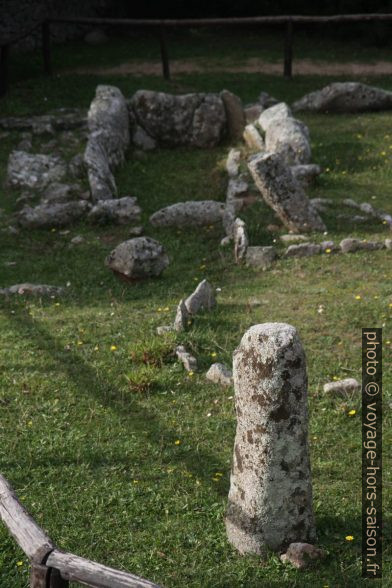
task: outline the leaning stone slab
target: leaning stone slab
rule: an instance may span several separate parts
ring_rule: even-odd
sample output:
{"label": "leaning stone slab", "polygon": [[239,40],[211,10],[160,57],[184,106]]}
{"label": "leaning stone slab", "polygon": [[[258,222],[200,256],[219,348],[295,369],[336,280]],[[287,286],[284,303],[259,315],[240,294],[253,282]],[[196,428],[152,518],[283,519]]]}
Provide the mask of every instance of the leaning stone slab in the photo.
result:
{"label": "leaning stone slab", "polygon": [[206,374],[206,378],[211,381],[217,384],[227,387],[231,386],[233,383],[233,378],[232,371],[228,367],[221,363],[213,363],[210,367]]}
{"label": "leaning stone slab", "polygon": [[302,187],[294,177],[290,169],[286,166],[282,157],[278,154],[267,153],[255,157],[249,162],[248,166],[256,185],[266,202],[277,214],[280,219],[288,229],[296,233],[316,231],[325,231],[326,227],[319,215],[311,205]]}
{"label": "leaning stone slab", "polygon": [[190,316],[184,300],[182,299],[179,303],[177,307],[176,314],[173,326],[174,330],[178,332],[185,330],[187,326],[190,319]]}
{"label": "leaning stone slab", "polygon": [[157,241],[149,237],[137,237],[119,244],[109,255],[106,260],[106,265],[115,273],[121,277],[131,280],[139,280],[159,276],[169,264],[169,259],[162,245]]}
{"label": "leaning stone slab", "polygon": [[267,128],[265,139],[265,147],[267,152],[276,153],[281,154],[286,164],[292,166],[309,164],[311,159],[311,150],[308,129],[304,123],[293,118],[289,117],[283,119],[277,120]]}
{"label": "leaning stone slab", "polygon": [[150,221],[153,226],[158,227],[173,227],[200,226],[213,224],[222,221],[225,208],[225,204],[221,202],[210,200],[203,201],[190,201],[177,203],[161,209],[150,216]]}
{"label": "leaning stone slab", "polygon": [[265,270],[272,266],[276,260],[278,256],[275,247],[271,246],[251,246],[247,248],[246,257],[246,265],[254,268],[259,269]]}
{"label": "leaning stone slab", "polygon": [[265,149],[264,139],[263,138],[257,129],[253,124],[247,124],[243,132],[243,138],[248,148],[257,152],[264,151]]}
{"label": "leaning stone slab", "polygon": [[298,244],[293,244],[289,246],[285,252],[285,257],[306,257],[320,254],[322,251],[321,245],[312,243],[302,243]]}
{"label": "leaning stone slab", "polygon": [[5,288],[0,288],[0,295],[8,296],[13,295],[23,295],[46,296],[58,296],[64,294],[64,289],[60,287],[42,284],[22,283],[23,284],[18,284]]}
{"label": "leaning stone slab", "polygon": [[105,131],[97,131],[90,133],[84,156],[84,163],[87,169],[88,178],[89,182],[92,200],[95,202],[106,199],[110,199],[117,196],[117,188],[110,164],[107,148],[108,139]]}
{"label": "leaning stone slab", "polygon": [[126,196],[118,199],[106,200],[99,201],[93,206],[88,215],[88,218],[91,222],[99,224],[113,223],[122,224],[126,224],[140,221],[141,209],[137,202],[137,198]]}
{"label": "leaning stone slab", "polygon": [[195,290],[185,301],[185,306],[187,310],[190,315],[195,315],[201,310],[205,310],[209,311],[216,306],[216,301],[213,288],[209,282],[205,279],[199,283]]}
{"label": "leaning stone slab", "polygon": [[293,117],[291,111],[289,107],[286,103],[281,102],[264,110],[261,114],[258,120],[258,123],[262,130],[266,132],[270,126],[277,123],[278,121]]}
{"label": "leaning stone slab", "polygon": [[280,552],[293,542],[314,542],[316,534],[312,503],[312,490],[308,438],[307,380],[305,355],[295,327],[281,323],[267,323],[251,327],[244,335],[233,357],[233,370],[237,424],[227,510],[225,519],[227,535],[230,542],[240,553],[266,554],[267,549]]}
{"label": "leaning stone slab", "polygon": [[61,181],[66,174],[66,164],[60,157],[41,154],[34,154],[22,151],[12,151],[9,157],[7,169],[7,184],[13,187],[20,188],[27,188],[44,189],[52,182]]}
{"label": "leaning stone slab", "polygon": [[326,558],[326,552],[312,544],[299,542],[289,544],[286,552],[279,557],[283,563],[289,563],[298,569],[306,569],[315,561]]}
{"label": "leaning stone slab", "polygon": [[324,112],[344,112],[348,113],[387,110],[392,109],[392,92],[360,83],[356,82],[336,82],[326,86],[322,89],[308,94],[293,104],[293,111]]}
{"label": "leaning stone slab", "polygon": [[197,365],[197,359],[188,352],[184,346],[181,345],[176,347],[176,354],[178,358],[182,363],[186,371],[190,372],[192,371],[196,371],[198,366]]}
{"label": "leaning stone slab", "polygon": [[347,378],[342,380],[330,382],[324,385],[323,390],[325,393],[342,394],[356,392],[361,389],[361,385],[356,379],[352,378]]}
{"label": "leaning stone slab", "polygon": [[67,226],[79,220],[87,214],[90,208],[90,204],[85,201],[76,201],[64,203],[44,203],[34,207],[25,206],[18,214],[18,224],[24,228],[38,229],[39,228],[50,228]]}
{"label": "leaning stone slab", "polygon": [[239,173],[239,169],[241,156],[241,152],[236,149],[230,149],[226,162],[226,169],[228,174],[230,178],[235,178]]}
{"label": "leaning stone slab", "polygon": [[341,251],[344,253],[352,253],[361,250],[365,250],[372,251],[382,249],[385,247],[385,243],[379,242],[367,241],[354,238],[346,238],[341,241],[340,244]]}
{"label": "leaning stone slab", "polygon": [[241,99],[236,95],[226,89],[220,92],[220,96],[223,101],[226,113],[228,137],[234,141],[240,140],[246,123],[244,111]]}
{"label": "leaning stone slab", "polygon": [[245,259],[246,254],[249,243],[249,240],[246,228],[245,222],[240,218],[236,218],[233,225],[234,252],[235,261],[238,263]]}

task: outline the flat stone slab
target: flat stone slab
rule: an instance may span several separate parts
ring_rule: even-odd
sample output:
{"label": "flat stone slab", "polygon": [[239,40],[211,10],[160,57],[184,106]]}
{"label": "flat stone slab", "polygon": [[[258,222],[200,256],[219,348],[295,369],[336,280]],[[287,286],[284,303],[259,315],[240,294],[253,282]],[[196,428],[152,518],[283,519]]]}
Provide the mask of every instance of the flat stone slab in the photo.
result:
{"label": "flat stone slab", "polygon": [[149,220],[154,227],[173,227],[200,226],[213,224],[218,222],[222,222],[222,218],[225,210],[225,204],[221,202],[211,200],[191,201],[177,203],[163,208],[151,215]]}
{"label": "flat stone slab", "polygon": [[361,388],[361,384],[357,380],[353,378],[347,378],[342,380],[334,381],[327,383],[323,386],[323,390],[325,393],[342,394],[354,392],[358,392]]}
{"label": "flat stone slab", "polygon": [[64,293],[64,288],[50,285],[43,284],[21,283],[5,288],[0,288],[0,295],[9,296],[14,295],[52,296],[50,297],[59,296]]}
{"label": "flat stone slab", "polygon": [[340,243],[340,248],[343,253],[351,253],[362,250],[369,251],[379,250],[385,248],[385,243],[381,242],[377,242],[362,240],[354,238],[345,238]]}
{"label": "flat stone slab", "polygon": [[139,280],[159,276],[169,264],[169,259],[162,245],[157,241],[149,237],[137,237],[119,244],[109,255],[106,260],[106,265],[114,272],[120,276],[129,280]]}
{"label": "flat stone slab", "polygon": [[246,265],[254,268],[259,269],[265,270],[272,266],[276,260],[278,256],[275,247],[271,246],[248,246],[246,254]]}
{"label": "flat stone slab", "polygon": [[298,244],[293,244],[288,247],[285,252],[285,257],[306,257],[320,254],[322,251],[321,245],[312,243],[302,243]]}
{"label": "flat stone slab", "polygon": [[383,89],[366,85],[358,82],[336,82],[326,86],[320,90],[307,94],[293,104],[293,111],[324,112],[335,112],[344,113],[367,112],[392,109],[392,92],[383,90]]}
{"label": "flat stone slab", "polygon": [[91,205],[85,201],[75,201],[63,203],[44,203],[34,207],[26,206],[18,213],[18,223],[21,227],[34,229],[43,228],[50,228],[67,226],[76,222],[86,215],[90,209]]}
{"label": "flat stone slab", "polygon": [[93,223],[102,224],[110,223],[123,224],[138,222],[140,221],[141,209],[137,202],[137,198],[126,196],[118,199],[106,200],[99,201],[93,206],[88,215],[88,219]]}
{"label": "flat stone slab", "polygon": [[24,188],[43,189],[53,182],[59,182],[65,177],[67,169],[66,164],[60,157],[43,154],[34,154],[23,151],[12,151],[9,157],[7,169],[7,184],[16,188]]}

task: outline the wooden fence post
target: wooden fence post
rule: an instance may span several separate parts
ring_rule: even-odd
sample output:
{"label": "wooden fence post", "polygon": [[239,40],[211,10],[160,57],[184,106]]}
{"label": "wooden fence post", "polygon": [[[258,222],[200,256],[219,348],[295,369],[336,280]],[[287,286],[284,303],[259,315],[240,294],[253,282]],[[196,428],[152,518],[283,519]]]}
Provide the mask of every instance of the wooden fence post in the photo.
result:
{"label": "wooden fence post", "polygon": [[7,92],[8,80],[8,75],[9,53],[9,45],[2,45],[0,48],[0,96],[4,96]]}
{"label": "wooden fence post", "polygon": [[168,80],[170,79],[170,75],[169,60],[167,46],[165,29],[162,25],[159,32],[160,44],[162,64],[162,70],[164,79]]}
{"label": "wooden fence post", "polygon": [[51,51],[50,36],[50,24],[47,20],[42,23],[42,46],[43,56],[44,72],[48,75],[52,75]]}
{"label": "wooden fence post", "polygon": [[292,70],[293,48],[293,20],[288,20],[286,24],[285,40],[284,49],[284,77],[290,79],[292,78]]}

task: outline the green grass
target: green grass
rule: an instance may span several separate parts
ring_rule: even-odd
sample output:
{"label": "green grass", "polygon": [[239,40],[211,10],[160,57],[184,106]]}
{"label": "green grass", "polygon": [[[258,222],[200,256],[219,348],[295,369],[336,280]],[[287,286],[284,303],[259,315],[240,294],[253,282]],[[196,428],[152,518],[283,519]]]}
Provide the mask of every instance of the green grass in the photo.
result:
{"label": "green grass", "polygon": [[[336,398],[323,396],[322,384],[334,377],[361,376],[361,327],[384,326],[384,449],[391,443],[391,258],[388,251],[278,261],[272,270],[262,273],[233,265],[231,251],[219,251],[220,228],[181,231],[152,229],[147,217],[160,206],[187,199],[224,198],[226,181],[222,166],[228,145],[210,151],[158,150],[142,160],[129,159],[117,175],[120,194],[136,195],[142,207],[146,233],[164,243],[172,262],[162,278],[130,286],[118,282],[104,266],[105,255],[127,236],[127,228],[76,226],[66,235],[50,231],[25,231],[16,236],[0,232],[1,286],[26,281],[69,285],[65,298],[49,300],[1,300],[0,333],[0,471],[11,481],[23,503],[61,548],[153,580],[167,587],[355,587],[368,584],[360,578],[361,440],[360,397]],[[300,573],[282,564],[274,554],[265,563],[254,557],[241,557],[228,545],[223,524],[235,428],[232,392],[207,382],[203,374],[213,361],[231,362],[232,353],[248,326],[267,321],[289,322],[298,328],[307,355],[309,375],[310,434],[314,493],[319,545],[328,551],[328,558],[313,570]],[[311,191],[311,195],[332,198],[337,202],[348,197],[391,211],[392,114],[354,116],[303,116],[311,131],[314,160],[329,169]],[[186,75],[169,84],[153,78],[108,78],[104,82],[117,84],[128,96],[139,87],[179,91],[232,89],[248,102],[264,89],[288,101],[331,80],[324,78],[299,78],[289,83],[270,75]],[[50,81],[40,78],[17,81],[1,109],[6,113],[44,112],[56,106],[87,106],[101,77],[63,76]],[[172,321],[177,303],[205,276],[220,290],[216,311],[200,315],[186,334],[157,337],[156,326]],[[2,525],[0,529],[0,587],[22,588],[28,585],[28,562]],[[268,208],[260,203],[245,212],[252,244],[271,244],[274,237],[265,227],[276,219]],[[338,241],[348,235],[378,240],[388,236],[384,226],[376,223],[354,229],[330,215],[325,216],[330,238]],[[390,517],[390,456],[384,451],[384,495],[385,529],[384,586],[389,586],[392,575]],[[172,354],[176,342],[186,343],[199,359],[200,372],[189,378]],[[4,180],[8,154],[19,139],[13,132],[0,144],[0,182]],[[0,203],[5,212],[0,218],[1,228],[7,227],[17,194],[3,188]],[[82,233],[86,242],[70,249],[70,238]],[[379,79],[378,84],[391,89],[391,80]],[[260,306],[249,306],[249,298],[259,298]],[[217,471],[223,474],[219,483],[213,480]],[[351,544],[344,540],[349,533],[355,537]]]}

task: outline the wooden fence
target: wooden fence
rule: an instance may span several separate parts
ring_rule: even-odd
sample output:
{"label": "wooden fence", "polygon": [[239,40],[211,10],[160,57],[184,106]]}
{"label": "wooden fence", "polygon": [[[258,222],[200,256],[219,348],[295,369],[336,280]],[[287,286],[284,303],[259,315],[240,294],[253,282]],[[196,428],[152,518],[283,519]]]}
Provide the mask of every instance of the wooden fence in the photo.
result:
{"label": "wooden fence", "polygon": [[[170,68],[166,34],[165,33],[168,28],[189,27],[239,26],[258,25],[279,25],[285,27],[284,48],[284,58],[283,75],[287,78],[292,78],[294,25],[346,23],[373,22],[377,21],[386,22],[392,21],[392,14],[347,14],[345,15],[317,16],[295,15],[248,17],[242,18],[161,19],[136,19],[94,18],[53,18],[40,23],[42,31],[42,44],[44,71],[50,76],[53,72],[51,56],[51,25],[66,24],[78,24],[92,26],[116,26],[130,28],[151,28],[156,30],[159,37],[160,45],[163,77],[170,80]],[[31,33],[29,32],[4,44],[0,43],[0,97],[7,92],[7,78],[10,46]]]}
{"label": "wooden fence", "polygon": [[0,516],[3,522],[20,547],[29,559],[31,564],[30,575],[30,588],[68,588],[70,580],[92,588],[160,588],[156,584],[129,573],[123,572],[60,550],[54,544],[47,534],[42,530],[21,504],[12,488],[5,478],[0,473]]}

